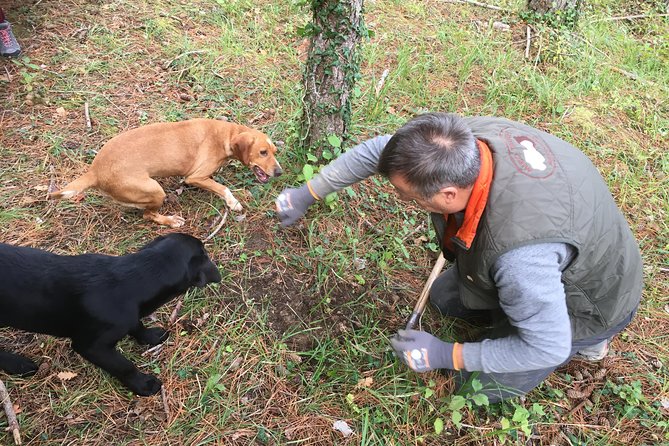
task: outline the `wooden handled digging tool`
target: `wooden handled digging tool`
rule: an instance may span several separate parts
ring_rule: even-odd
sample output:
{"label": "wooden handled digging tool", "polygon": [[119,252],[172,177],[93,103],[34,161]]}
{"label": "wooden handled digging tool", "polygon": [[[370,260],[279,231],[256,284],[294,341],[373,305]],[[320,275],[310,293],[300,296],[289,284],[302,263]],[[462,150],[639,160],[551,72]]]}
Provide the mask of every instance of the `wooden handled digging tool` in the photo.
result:
{"label": "wooden handled digging tool", "polygon": [[412,313],[406,325],[407,330],[413,329],[413,328],[417,323],[423,312],[429,296],[430,289],[434,281],[441,271],[445,263],[445,258],[441,252],[425,284]]}

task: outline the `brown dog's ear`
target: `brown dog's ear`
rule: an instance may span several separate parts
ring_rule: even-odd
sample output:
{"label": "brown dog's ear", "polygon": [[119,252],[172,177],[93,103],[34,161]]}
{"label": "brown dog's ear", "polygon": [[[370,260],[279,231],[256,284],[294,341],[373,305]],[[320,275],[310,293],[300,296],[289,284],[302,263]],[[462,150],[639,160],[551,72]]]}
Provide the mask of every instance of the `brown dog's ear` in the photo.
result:
{"label": "brown dog's ear", "polygon": [[231,142],[233,155],[244,164],[248,166],[250,159],[250,154],[251,148],[255,140],[255,136],[247,132],[242,132],[233,137]]}

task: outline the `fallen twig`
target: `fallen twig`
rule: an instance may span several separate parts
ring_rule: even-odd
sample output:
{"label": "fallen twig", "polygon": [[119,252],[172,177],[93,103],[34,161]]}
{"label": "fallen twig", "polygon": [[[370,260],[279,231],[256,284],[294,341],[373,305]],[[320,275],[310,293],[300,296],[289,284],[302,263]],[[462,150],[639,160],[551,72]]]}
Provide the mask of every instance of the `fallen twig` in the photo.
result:
{"label": "fallen twig", "polygon": [[529,59],[530,52],[531,38],[531,30],[530,26],[526,26],[526,44],[525,51],[524,55],[525,59]]}
{"label": "fallen twig", "polygon": [[50,179],[49,186],[48,186],[45,199],[48,200],[49,198],[49,194],[55,191],[56,189],[56,182],[55,169],[52,163],[49,167],[50,175]]}
{"label": "fallen twig", "polygon": [[622,69],[617,67],[610,64],[607,64],[610,69],[621,74],[634,80],[643,83],[645,83],[652,86],[657,86],[658,84],[649,80],[642,78],[636,74]]}
{"label": "fallen twig", "polygon": [[163,385],[161,389],[161,394],[163,406],[164,411],[166,415],[166,421],[169,422],[170,418],[170,412],[168,402],[168,398],[166,392],[165,386]]}
{"label": "fallen twig", "polygon": [[[567,426],[579,428],[604,429],[616,432],[620,432],[620,429],[612,426],[607,426],[590,424],[580,423],[559,423],[561,427]],[[534,424],[538,426],[541,425],[550,426],[554,426],[555,424],[553,421],[552,423],[546,422],[539,422]]]}
{"label": "fallen twig", "polygon": [[382,230],[375,226],[370,222],[366,219],[362,219],[363,222],[367,227],[375,232],[380,235],[383,235],[384,233]]}
{"label": "fallen twig", "polygon": [[86,124],[87,129],[90,130],[92,129],[92,126],[90,117],[89,106],[88,102],[85,102],[84,107],[84,109]]}
{"label": "fallen twig", "polygon": [[170,316],[168,324],[171,326],[175,323],[178,316],[178,312],[179,312],[183,304],[183,299],[180,299],[177,303],[173,311]]}
{"label": "fallen twig", "polygon": [[142,357],[145,357],[149,355],[156,356],[161,352],[165,344],[161,342],[161,344],[156,345],[148,349],[141,354]]}
{"label": "fallen twig", "polygon": [[578,404],[569,411],[566,417],[563,418],[567,420],[585,405],[587,401],[587,399],[584,399]]}
{"label": "fallen twig", "polygon": [[508,9],[497,6],[479,2],[474,0],[440,0],[446,3],[452,3],[469,4],[485,8],[499,11],[510,12],[510,10]]}
{"label": "fallen twig", "polygon": [[376,86],[375,93],[376,97],[378,97],[385,83],[385,81],[389,73],[389,69],[385,69],[382,74],[379,81]]}
{"label": "fallen twig", "polygon": [[669,17],[669,13],[665,13],[661,14],[642,14],[622,16],[618,16],[598,19],[593,20],[588,23],[594,23],[606,21],[613,21],[628,20],[643,19],[657,17]]}
{"label": "fallen twig", "polygon": [[[643,78],[634,73],[624,70],[613,65],[609,63],[603,63],[607,66],[612,70],[632,79],[636,81],[648,84],[655,87],[659,87],[659,85],[649,80]],[[572,35],[586,44],[603,56],[607,58],[611,58],[608,54],[598,48],[586,39],[582,37],[576,33],[571,33]]]}
{"label": "fallen twig", "polygon": [[424,223],[421,223],[408,233],[407,235],[402,238],[402,242],[404,242],[411,237],[412,237],[417,233],[425,229],[425,227]]}
{"label": "fallen twig", "polygon": [[16,445],[22,445],[20,433],[19,426],[13,407],[12,403],[7,390],[3,382],[0,379],[0,399],[8,421],[8,426],[7,430],[12,432],[13,437]]}
{"label": "fallen twig", "polygon": [[225,223],[228,215],[228,211],[226,208],[225,214],[221,216],[221,220],[220,222],[213,232],[207,236],[203,241],[207,241],[214,237],[220,230]]}

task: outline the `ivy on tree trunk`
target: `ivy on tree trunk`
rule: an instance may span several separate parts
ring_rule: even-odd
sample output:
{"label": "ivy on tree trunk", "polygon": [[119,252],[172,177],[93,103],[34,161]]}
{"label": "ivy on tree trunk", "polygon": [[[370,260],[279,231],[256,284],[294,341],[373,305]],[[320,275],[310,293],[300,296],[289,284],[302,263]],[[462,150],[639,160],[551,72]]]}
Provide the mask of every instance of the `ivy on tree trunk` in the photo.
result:
{"label": "ivy on tree trunk", "polygon": [[362,16],[363,0],[311,0],[313,21],[307,28],[312,37],[304,75],[305,98],[301,133],[305,147],[311,148],[316,156],[321,157],[328,135],[336,135],[342,139],[346,137],[350,125],[351,105],[351,95],[359,75],[359,60],[358,45],[365,31]]}

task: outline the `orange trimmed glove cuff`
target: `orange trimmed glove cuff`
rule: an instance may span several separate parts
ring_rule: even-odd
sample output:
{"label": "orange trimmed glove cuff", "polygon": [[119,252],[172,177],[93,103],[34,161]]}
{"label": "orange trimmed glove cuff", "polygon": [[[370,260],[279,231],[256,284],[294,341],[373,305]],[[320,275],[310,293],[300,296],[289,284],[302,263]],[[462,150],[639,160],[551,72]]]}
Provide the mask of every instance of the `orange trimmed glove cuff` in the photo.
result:
{"label": "orange trimmed glove cuff", "polygon": [[438,369],[451,369],[458,370],[463,369],[461,352],[462,345],[445,342],[426,332],[415,330],[399,330],[397,334],[391,338],[390,342],[398,357],[410,368],[415,371],[420,373]]}
{"label": "orange trimmed glove cuff", "polygon": [[275,202],[277,214],[282,226],[289,226],[293,224],[303,216],[309,207],[316,201],[317,197],[312,191],[308,183],[306,183],[299,188],[286,188],[280,193]]}

